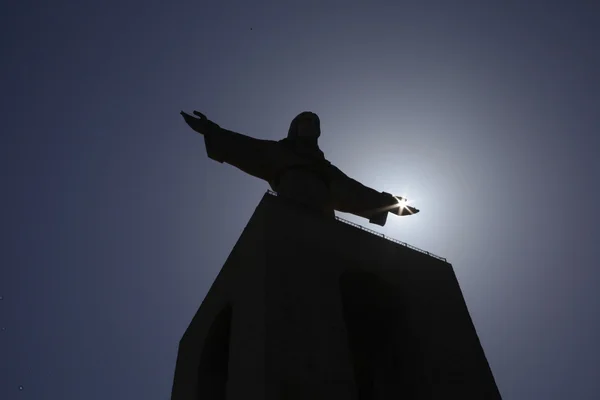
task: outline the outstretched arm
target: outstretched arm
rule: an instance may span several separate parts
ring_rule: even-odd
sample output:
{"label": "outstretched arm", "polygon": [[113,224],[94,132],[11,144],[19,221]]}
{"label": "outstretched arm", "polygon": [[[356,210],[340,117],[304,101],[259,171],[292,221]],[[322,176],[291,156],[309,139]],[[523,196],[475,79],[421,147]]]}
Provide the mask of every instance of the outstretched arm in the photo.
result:
{"label": "outstretched arm", "polygon": [[385,192],[380,192],[368,187],[349,177],[337,168],[332,166],[331,184],[330,188],[335,210],[348,213],[369,219],[370,222],[381,226],[385,225],[387,218],[387,213],[391,212],[397,215],[412,215],[420,211],[403,203],[402,198],[397,197]]}
{"label": "outstretched arm", "polygon": [[212,159],[222,163],[225,162],[255,177],[268,181],[270,180],[274,169],[272,153],[276,142],[267,140],[262,140],[224,129],[215,123],[209,120],[202,114],[196,111],[193,112],[197,117],[187,114],[182,111],[181,114],[188,125],[195,131],[203,135],[208,156]]}

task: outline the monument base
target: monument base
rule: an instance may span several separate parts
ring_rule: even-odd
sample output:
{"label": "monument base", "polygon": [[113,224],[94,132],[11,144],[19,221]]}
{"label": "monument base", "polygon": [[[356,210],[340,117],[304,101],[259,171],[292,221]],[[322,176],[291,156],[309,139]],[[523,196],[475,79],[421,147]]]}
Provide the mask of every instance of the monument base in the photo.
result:
{"label": "monument base", "polygon": [[477,336],[451,265],[443,260],[335,219],[325,219],[293,206],[270,194],[266,194],[239,239],[180,342],[172,393],[172,400],[180,400],[381,399],[501,399],[500,395]]}

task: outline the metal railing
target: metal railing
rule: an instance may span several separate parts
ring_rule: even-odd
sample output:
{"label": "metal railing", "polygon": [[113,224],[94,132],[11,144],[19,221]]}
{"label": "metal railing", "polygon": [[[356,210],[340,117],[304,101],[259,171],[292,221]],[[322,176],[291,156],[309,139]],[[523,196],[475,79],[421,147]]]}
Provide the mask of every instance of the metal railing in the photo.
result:
{"label": "metal railing", "polygon": [[[416,247],[409,244],[396,239],[390,237],[383,234],[367,228],[361,225],[342,218],[338,216],[335,216],[335,219],[346,224],[380,237],[411,249],[422,253],[445,262],[447,262],[446,258],[441,257],[429,252]],[[271,190],[268,190],[267,193],[273,196],[278,197],[277,193]]]}

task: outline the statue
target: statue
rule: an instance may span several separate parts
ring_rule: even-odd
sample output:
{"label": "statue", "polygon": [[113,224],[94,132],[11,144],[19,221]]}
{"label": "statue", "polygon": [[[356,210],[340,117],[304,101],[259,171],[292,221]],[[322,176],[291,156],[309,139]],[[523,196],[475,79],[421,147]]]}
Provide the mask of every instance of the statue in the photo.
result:
{"label": "statue", "polygon": [[418,209],[408,205],[405,199],[369,188],[349,177],[325,159],[323,152],[318,148],[318,139],[321,133],[319,116],[311,112],[303,112],[293,119],[286,138],[280,141],[262,140],[224,129],[199,112],[193,111],[195,117],[182,111],[181,114],[188,125],[195,131],[203,135],[208,156],[215,161],[227,163],[249,174],[267,182],[277,194],[300,206],[306,207],[329,217],[334,217],[334,210],[352,214],[369,219],[371,223],[384,226],[389,212],[402,216],[418,213]]}

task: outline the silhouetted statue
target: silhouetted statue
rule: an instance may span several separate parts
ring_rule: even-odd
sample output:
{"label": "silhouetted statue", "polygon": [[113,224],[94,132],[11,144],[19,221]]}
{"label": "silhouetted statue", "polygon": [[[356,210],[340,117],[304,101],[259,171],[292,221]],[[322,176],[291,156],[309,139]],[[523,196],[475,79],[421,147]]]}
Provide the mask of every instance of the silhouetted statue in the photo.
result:
{"label": "silhouetted statue", "polygon": [[334,210],[349,213],[366,218],[372,223],[384,226],[389,212],[399,215],[411,215],[420,211],[405,204],[405,199],[369,188],[349,177],[325,159],[323,152],[318,148],[318,139],[320,135],[320,121],[317,115],[311,112],[304,112],[295,117],[290,126],[287,138],[277,141],[257,139],[224,129],[197,111],[192,112],[196,117],[182,111],[181,114],[191,128],[204,136],[208,156],[214,160],[228,163],[253,176],[265,180],[278,195],[298,204],[318,211],[328,216],[334,216]]}

